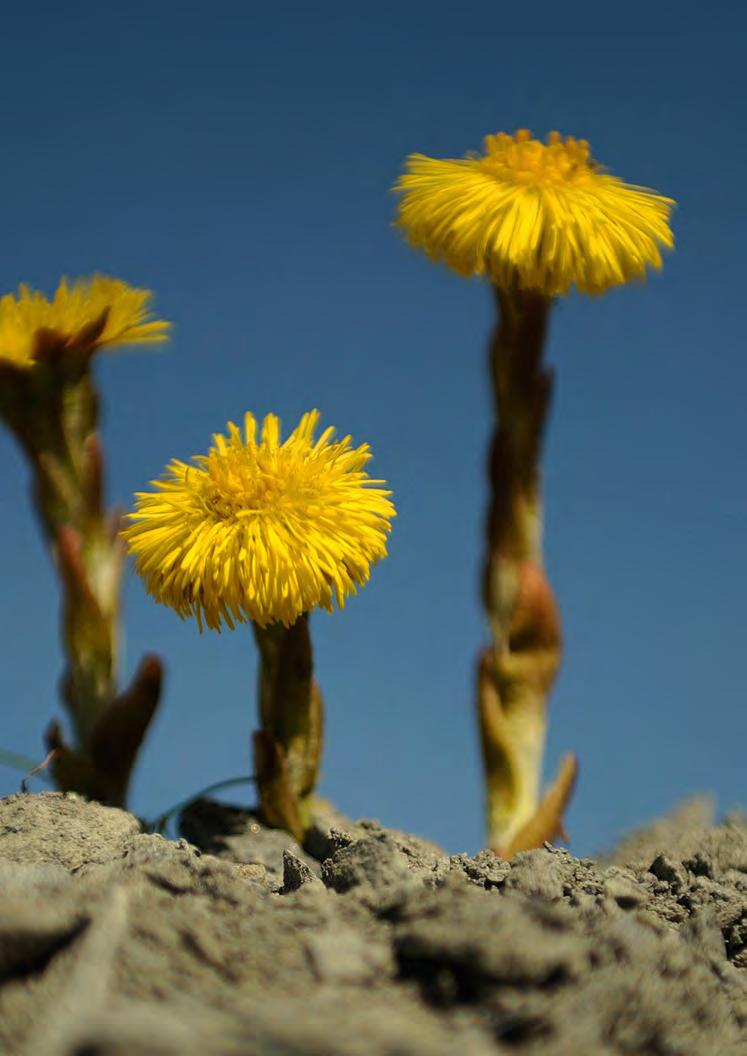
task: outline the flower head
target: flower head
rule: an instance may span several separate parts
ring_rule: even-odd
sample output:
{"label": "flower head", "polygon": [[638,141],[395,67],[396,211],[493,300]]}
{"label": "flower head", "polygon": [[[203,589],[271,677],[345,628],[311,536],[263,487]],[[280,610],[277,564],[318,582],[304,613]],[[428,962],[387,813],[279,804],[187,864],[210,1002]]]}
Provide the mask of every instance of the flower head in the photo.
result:
{"label": "flower head", "polygon": [[421,247],[433,259],[441,259],[463,276],[487,274],[497,286],[540,290],[548,296],[564,293],[573,285],[590,295],[644,276],[647,266],[661,268],[660,246],[672,249],[673,237],[668,223],[673,201],[649,189],[628,184],[604,171],[590,156],[589,143],[552,132],[544,144],[533,138],[528,130],[520,130],[513,136],[502,133],[485,137],[485,156],[469,155],[462,159],[435,159],[412,153],[394,189],[402,193],[398,221],[413,246]]}
{"label": "flower head", "polygon": [[350,436],[334,442],[332,427],[313,440],[319,411],[305,413],[296,429],[281,443],[279,418],[268,414],[257,439],[257,421],[247,412],[243,431],[229,422],[227,436],[216,434],[208,454],[193,457],[191,466],[175,459],[168,465],[165,477],[153,482],[157,491],[137,494],[135,512],[129,515],[132,523],[123,533],[151,595],[184,617],[191,614],[213,630],[251,620],[262,626],[279,621],[287,626],[317,605],[331,610],[333,597],[342,608],[345,598],[368,580],[370,565],[386,554],[386,537],[395,511],[381,480],[370,479],[363,468],[371,457],[368,445],[352,448]]}
{"label": "flower head", "polygon": [[121,280],[97,275],[88,280],[77,279],[70,285],[66,279],[62,280],[51,301],[26,285],[21,285],[17,295],[8,294],[0,298],[0,358],[18,367],[33,367],[41,334],[50,332],[65,345],[74,345],[85,337],[91,351],[106,346],[126,344],[160,342],[167,337],[170,323],[151,318],[150,303],[152,295],[148,290],[131,287]]}

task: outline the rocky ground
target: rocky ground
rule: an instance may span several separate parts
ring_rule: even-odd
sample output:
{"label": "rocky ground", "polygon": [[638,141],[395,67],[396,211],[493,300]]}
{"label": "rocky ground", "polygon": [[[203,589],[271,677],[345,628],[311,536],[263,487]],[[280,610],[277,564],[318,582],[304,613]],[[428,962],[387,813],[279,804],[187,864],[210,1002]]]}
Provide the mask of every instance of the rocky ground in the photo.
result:
{"label": "rocky ground", "polygon": [[734,1056],[747,1053],[747,820],[738,816],[714,827],[698,804],[628,840],[608,860],[578,860],[562,849],[537,850],[503,863],[488,853],[450,856],[424,841],[364,821],[354,825],[334,815],[319,816],[307,854],[280,833],[265,831],[248,812],[197,802],[182,818],[183,840],[144,833],[136,817],[67,795],[44,793],[0,799],[0,1052],[5,1056],[391,1056],[633,1056]]}

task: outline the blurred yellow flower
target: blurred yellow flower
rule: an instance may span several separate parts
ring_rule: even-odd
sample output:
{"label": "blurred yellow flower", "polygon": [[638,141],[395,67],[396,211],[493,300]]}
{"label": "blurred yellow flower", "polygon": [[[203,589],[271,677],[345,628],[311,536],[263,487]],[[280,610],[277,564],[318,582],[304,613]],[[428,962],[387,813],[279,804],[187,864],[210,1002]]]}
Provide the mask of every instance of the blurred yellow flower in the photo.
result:
{"label": "blurred yellow flower", "polygon": [[435,159],[412,153],[394,189],[402,193],[397,220],[413,246],[421,247],[433,259],[442,260],[463,276],[487,274],[497,286],[535,289],[549,296],[567,293],[572,284],[585,293],[598,294],[612,286],[645,277],[646,266],[661,268],[660,246],[673,248],[669,219],[673,201],[649,189],[628,184],[604,171],[591,157],[588,142],[550,132],[546,145],[533,138],[528,130],[518,130],[514,136],[501,133],[484,138],[485,156],[469,155],[462,159]]}
{"label": "blurred yellow flower", "polygon": [[[150,302],[152,295],[149,290],[133,288],[121,280],[96,275],[89,279],[77,279],[71,284],[64,278],[51,301],[25,284],[21,285],[17,295],[8,294],[0,298],[0,359],[21,367],[33,367],[39,331],[52,331],[71,346],[84,337],[87,329],[92,327],[91,350],[112,345],[159,342],[167,338],[170,323],[151,318]],[[96,323],[103,323],[100,332],[96,332]]]}
{"label": "blurred yellow flower", "polygon": [[278,621],[289,627],[299,616],[317,606],[331,610],[333,597],[341,607],[346,597],[368,580],[370,565],[386,554],[386,537],[395,511],[381,480],[370,479],[363,468],[371,457],[368,445],[353,448],[349,437],[333,442],[334,429],[327,428],[315,443],[313,434],[320,415],[316,409],[304,415],[296,429],[281,443],[279,418],[267,415],[258,441],[256,419],[247,412],[243,431],[229,422],[227,436],[216,434],[207,456],[195,456],[191,466],[175,459],[168,465],[165,477],[153,482],[156,492],[138,493],[131,525],[123,532],[148,591],[159,602],[173,607],[180,616],[195,615],[199,625],[215,629],[250,620],[261,626]]}

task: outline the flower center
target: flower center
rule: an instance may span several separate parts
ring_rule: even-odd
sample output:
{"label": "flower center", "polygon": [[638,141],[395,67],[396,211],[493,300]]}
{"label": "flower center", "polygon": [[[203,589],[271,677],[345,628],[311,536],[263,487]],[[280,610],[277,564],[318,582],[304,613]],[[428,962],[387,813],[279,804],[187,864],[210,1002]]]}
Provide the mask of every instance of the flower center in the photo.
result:
{"label": "flower center", "polygon": [[550,132],[546,145],[533,138],[529,130],[521,129],[512,136],[502,133],[486,136],[484,142],[486,154],[480,160],[483,167],[500,181],[539,186],[552,186],[583,183],[598,170],[590,154],[588,141],[567,137],[564,141],[558,132]]}
{"label": "flower center", "polygon": [[227,521],[286,511],[304,500],[306,489],[303,463],[286,464],[286,460],[264,458],[262,452],[252,453],[239,447],[232,447],[222,454],[214,451],[208,457],[199,489],[201,502],[207,513],[217,520]]}
{"label": "flower center", "polygon": [[288,482],[259,473],[253,477],[246,474],[234,475],[211,481],[204,495],[205,506],[217,519],[230,520],[236,517],[247,516],[279,508],[288,492]]}

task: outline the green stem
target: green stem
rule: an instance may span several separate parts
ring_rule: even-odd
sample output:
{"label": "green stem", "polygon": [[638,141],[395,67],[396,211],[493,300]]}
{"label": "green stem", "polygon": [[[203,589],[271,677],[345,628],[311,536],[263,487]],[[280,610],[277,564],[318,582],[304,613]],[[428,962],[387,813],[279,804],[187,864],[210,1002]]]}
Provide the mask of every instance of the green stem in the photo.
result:
{"label": "green stem", "polygon": [[323,707],[321,694],[313,677],[313,659],[307,614],[303,614],[290,628],[275,623],[263,628],[253,624],[260,657],[259,672],[259,706],[260,730],[254,735],[254,755],[261,812],[265,821],[272,826],[286,829],[302,843],[309,825],[314,790],[317,782],[322,748]]}

